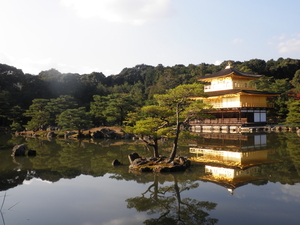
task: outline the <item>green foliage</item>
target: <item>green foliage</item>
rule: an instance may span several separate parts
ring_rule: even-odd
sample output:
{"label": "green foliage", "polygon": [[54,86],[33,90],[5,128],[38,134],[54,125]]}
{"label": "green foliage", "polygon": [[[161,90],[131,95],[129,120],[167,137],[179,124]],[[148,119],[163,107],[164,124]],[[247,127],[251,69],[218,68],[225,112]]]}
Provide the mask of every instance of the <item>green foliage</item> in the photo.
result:
{"label": "green foliage", "polygon": [[104,114],[106,117],[108,122],[115,122],[121,125],[125,119],[127,112],[132,111],[134,108],[135,103],[133,98],[127,94],[113,94],[108,96],[108,103],[106,108],[104,112]]}
{"label": "green foliage", "polygon": [[267,61],[264,75],[271,76],[272,76],[276,79],[281,79],[288,78],[289,80],[292,79],[295,73],[300,67],[300,60],[287,58],[287,59],[280,58],[276,61],[272,60]]}
{"label": "green foliage", "polygon": [[78,130],[79,132],[79,134],[82,129],[87,129],[92,127],[93,125],[92,123],[90,114],[86,112],[84,107],[81,107],[77,109],[68,109],[61,113],[58,120],[58,125],[62,126],[63,128],[63,130]]}
{"label": "green foliage", "polygon": [[171,115],[172,117],[173,113],[169,108],[157,105],[148,105],[150,106],[145,106],[140,110],[145,114],[143,115],[155,117],[160,119],[160,120],[164,122],[168,122],[167,120]]}
{"label": "green foliage", "polygon": [[106,78],[104,74],[100,72],[101,73],[95,72],[90,73],[92,74],[87,74],[80,76],[78,81],[79,85],[73,97],[77,99],[75,100],[82,105],[80,106],[88,106],[91,101],[93,100],[92,97],[94,95],[106,95],[110,93],[106,84],[107,82]]}
{"label": "green foliage", "polygon": [[48,99],[35,99],[32,101],[32,105],[30,105],[29,109],[23,114],[28,117],[33,117],[39,112],[45,111],[46,109],[46,107],[49,101]]}
{"label": "green foliage", "polygon": [[145,93],[143,84],[139,81],[140,82],[135,83],[131,88],[129,92],[129,96],[130,95],[132,99],[134,99],[135,104],[140,107],[144,105],[144,101],[146,97],[145,96],[144,91]]}
{"label": "green foliage", "polygon": [[45,124],[46,125],[49,124],[50,118],[50,113],[45,111],[37,111],[32,118],[27,124],[27,129],[30,130],[37,131],[39,129],[43,129]]}
{"label": "green foliage", "polygon": [[[179,134],[180,134],[181,126],[187,124],[189,120],[197,118],[198,119],[204,119],[199,116],[205,116],[204,111],[210,106],[203,104],[205,103],[200,103],[191,99],[191,97],[203,97],[207,96],[203,91],[203,85],[195,83],[194,84],[184,85],[177,86],[176,88],[168,90],[166,94],[160,95],[155,95],[154,97],[158,102],[160,106],[166,107],[173,112],[173,116],[170,117],[169,121],[168,126],[175,126],[175,134],[172,151],[170,155],[170,159],[173,160],[176,156]],[[200,111],[193,111],[191,110],[196,109]]]}
{"label": "green foliage", "polygon": [[154,97],[159,103],[160,107],[164,107],[168,109],[169,115],[171,111],[173,116],[169,116],[169,121],[179,126],[182,124],[187,123],[189,120],[197,118],[199,119],[207,117],[206,110],[211,107],[207,105],[201,101],[197,101],[190,99],[195,96],[202,97],[208,97],[203,91],[203,85],[195,83],[194,84],[182,85],[176,87],[176,88],[168,90],[166,94],[160,95],[155,95]]}
{"label": "green foliage", "polygon": [[45,108],[51,115],[51,119],[50,124],[55,125],[53,124],[57,124],[59,115],[64,111],[68,109],[72,109],[77,108],[78,105],[73,97],[69,95],[62,95],[55,99],[50,99]]}
{"label": "green foliage", "polygon": [[107,97],[102,96],[98,95],[94,95],[93,97],[93,101],[90,104],[90,111],[91,115],[95,118],[95,124],[97,125],[99,124],[104,125],[106,121],[106,117],[105,116],[104,111],[107,105]]}
{"label": "green foliage", "polygon": [[94,117],[96,119],[97,123],[101,123],[104,124],[107,122],[109,122],[113,124],[116,123],[120,125],[122,125],[123,122],[128,112],[132,111],[137,104],[136,103],[132,97],[128,94],[121,94],[115,93],[117,94],[113,94],[106,96],[107,97],[97,95],[93,96],[95,102],[91,102],[91,104],[90,109],[91,107],[91,113]]}
{"label": "green foliage", "polygon": [[264,91],[276,93],[279,93],[280,95],[276,97],[269,98],[268,101],[272,103],[274,103],[274,109],[271,111],[269,111],[268,117],[272,119],[275,122],[279,122],[286,118],[288,112],[287,103],[290,98],[291,98],[290,93],[291,87],[292,89],[291,83],[287,80],[289,79],[275,79],[272,77],[268,77],[264,76],[259,79],[251,82],[256,85],[256,89],[260,91]]}
{"label": "green foliage", "polygon": [[28,110],[27,109],[23,116],[30,117],[31,117],[31,119],[27,124],[27,129],[36,131],[37,130],[43,128],[43,125],[49,124],[50,120],[50,114],[46,109],[46,107],[49,101],[48,99],[34,99]]}
{"label": "green foliage", "polygon": [[[58,122],[58,118],[60,114],[64,111],[68,109],[73,109],[77,107],[77,104],[72,96],[66,95],[62,95],[55,99],[34,99],[28,110],[23,115],[31,118],[27,125],[27,129],[32,130],[36,130],[45,128],[45,125],[56,125]],[[18,105],[12,109],[12,119],[14,118],[14,122],[18,122],[20,120],[16,120],[19,118],[18,113],[22,112],[22,110]]]}
{"label": "green foliage", "polygon": [[10,107],[8,99],[9,100],[10,98],[10,93],[7,91],[1,91],[0,89],[0,117],[6,117]]}
{"label": "green foliage", "polygon": [[174,141],[170,159],[174,159],[176,154],[178,139],[182,125],[186,125],[190,119],[201,118],[206,118],[207,114],[204,112],[210,107],[202,102],[192,100],[191,97],[200,96],[206,96],[203,91],[203,85],[195,83],[193,84],[180,85],[173,89],[169,89],[166,94],[158,94],[154,95],[155,100],[160,104],[158,105],[151,105],[142,107],[140,114],[135,121],[132,116],[128,121],[129,121],[135,125],[132,127],[127,127],[127,131],[131,131],[137,135],[149,145],[154,147],[154,156],[158,155],[158,151],[157,140],[163,136],[172,134]]}
{"label": "green foliage", "polygon": [[164,123],[165,122],[157,118],[147,117],[147,118],[137,121],[134,127],[128,127],[127,129],[134,133],[138,134],[142,137],[145,136],[150,137],[153,139],[157,138],[165,134],[167,134],[166,133],[165,129],[159,129]]}
{"label": "green foliage", "polygon": [[8,119],[13,121],[13,123],[17,123],[22,121],[24,110],[18,105],[13,107],[12,107],[9,113],[8,118]]}
{"label": "green foliage", "polygon": [[11,130],[14,131],[19,131],[23,130],[23,128],[21,124],[16,122],[13,122],[10,126]]}
{"label": "green foliage", "polygon": [[125,128],[125,132],[133,133],[146,143],[149,146],[153,147],[153,154],[154,158],[159,156],[158,147],[158,140],[162,137],[169,134],[170,130],[170,127],[166,127],[166,122],[160,118],[156,117],[147,117],[136,121],[134,126],[128,126]]}
{"label": "green foliage", "polygon": [[275,98],[274,97],[273,103],[274,101],[274,112],[276,112],[276,114],[275,114],[278,118],[282,119],[286,118],[288,111],[287,103],[290,98],[290,93],[291,85],[287,79],[278,79],[274,81],[276,82],[271,83],[270,86],[269,91],[272,92],[276,92],[281,94]]}
{"label": "green foliage", "polygon": [[295,88],[298,93],[300,90],[300,69],[296,71],[292,80],[290,81],[291,83]]}
{"label": "green foliage", "polygon": [[265,74],[266,62],[264,60],[258,59],[252,59],[250,60],[245,62],[241,64],[242,66],[242,68],[248,68],[243,72],[258,74]]}
{"label": "green foliage", "polygon": [[169,90],[167,90],[167,93],[162,95],[156,95],[154,96],[160,105],[167,106],[174,106],[179,105],[181,106],[181,110],[185,105],[190,103],[194,101],[189,98],[197,96],[206,96],[203,91],[203,85],[195,83],[193,84],[185,85],[181,85]]}
{"label": "green foliage", "polygon": [[300,127],[300,101],[290,101],[288,105],[288,111],[289,109],[288,115],[287,113],[286,123],[293,126]]}

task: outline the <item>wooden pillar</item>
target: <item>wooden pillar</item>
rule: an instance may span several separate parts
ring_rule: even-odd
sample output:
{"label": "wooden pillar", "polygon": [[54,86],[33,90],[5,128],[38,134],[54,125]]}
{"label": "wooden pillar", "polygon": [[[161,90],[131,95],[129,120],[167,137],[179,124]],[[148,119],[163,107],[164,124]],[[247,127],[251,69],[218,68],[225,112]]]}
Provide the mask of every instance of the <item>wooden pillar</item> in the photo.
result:
{"label": "wooden pillar", "polygon": [[223,111],[221,111],[222,119],[222,123],[224,123],[224,118]]}

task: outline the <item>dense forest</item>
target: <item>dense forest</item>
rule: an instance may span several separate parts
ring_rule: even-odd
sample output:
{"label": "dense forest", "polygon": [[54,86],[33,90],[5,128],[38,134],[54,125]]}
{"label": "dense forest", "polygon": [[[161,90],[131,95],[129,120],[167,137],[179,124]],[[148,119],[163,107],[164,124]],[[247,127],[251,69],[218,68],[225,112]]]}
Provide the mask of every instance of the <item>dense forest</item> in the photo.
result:
{"label": "dense forest", "polygon": [[248,73],[265,75],[255,82],[257,90],[276,92],[282,93],[277,97],[269,100],[275,104],[275,110],[269,112],[269,116],[273,122],[281,122],[287,118],[300,118],[297,106],[299,102],[300,78],[300,59],[280,58],[275,60],[252,59],[244,62],[228,60],[218,65],[202,63],[197,65],[191,64],[187,66],[183,65],[165,66],[161,65],[153,66],[143,64],[130,68],[124,68],[119,74],[107,76],[100,72],[94,72],[87,74],[61,73],[55,69],[41,71],[38,75],[24,74],[22,70],[8,65],[0,64],[0,127],[15,130],[21,130],[25,128],[35,130],[51,126],[63,125],[71,114],[78,120],[76,128],[80,129],[89,126],[109,125],[122,124],[129,112],[137,112],[142,106],[154,104],[153,94],[164,94],[166,90],[171,89],[183,84],[191,84],[197,82],[197,78],[222,70],[230,62],[235,69]]}

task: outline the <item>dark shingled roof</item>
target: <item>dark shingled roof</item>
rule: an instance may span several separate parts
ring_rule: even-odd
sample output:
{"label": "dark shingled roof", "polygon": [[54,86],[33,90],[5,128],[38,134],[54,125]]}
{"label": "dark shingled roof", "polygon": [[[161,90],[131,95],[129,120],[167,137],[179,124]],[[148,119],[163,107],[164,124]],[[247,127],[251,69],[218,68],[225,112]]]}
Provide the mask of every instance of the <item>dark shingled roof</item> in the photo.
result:
{"label": "dark shingled roof", "polygon": [[258,78],[262,76],[263,75],[256,75],[243,72],[237,70],[233,68],[227,68],[229,69],[225,69],[215,73],[213,73],[209,75],[202,77],[197,78],[200,79],[205,79],[210,78],[219,77],[231,74],[232,73],[234,73],[239,76],[247,77],[251,77]]}
{"label": "dark shingled roof", "polygon": [[220,96],[230,94],[235,94],[240,92],[252,94],[260,94],[274,96],[279,95],[279,93],[270,92],[264,91],[248,90],[235,89],[232,89],[228,90],[216,91],[208,92],[204,92],[210,96]]}

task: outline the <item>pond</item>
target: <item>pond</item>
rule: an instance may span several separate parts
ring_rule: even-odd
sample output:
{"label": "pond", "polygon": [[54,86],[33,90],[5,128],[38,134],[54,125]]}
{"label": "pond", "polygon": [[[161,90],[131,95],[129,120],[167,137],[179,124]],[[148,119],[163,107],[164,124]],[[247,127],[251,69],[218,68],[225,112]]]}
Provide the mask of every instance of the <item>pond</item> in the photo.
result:
{"label": "pond", "polygon": [[[189,156],[193,166],[183,173],[141,174],[129,171],[128,154],[135,152],[144,156],[151,156],[151,152],[140,142],[120,140],[88,140],[80,141],[55,139],[51,140],[34,139],[4,135],[0,136],[0,225],[60,225],[102,225],[169,224],[282,224],[296,225],[300,223],[299,209],[300,203],[300,138],[294,133],[254,133],[248,134],[200,133],[195,137],[180,141],[179,155]],[[37,157],[12,157],[11,152],[13,145],[24,144],[29,148],[37,151]],[[168,155],[172,145],[166,141],[161,143],[161,154]],[[124,165],[114,167],[111,164],[114,159],[121,161]]]}

